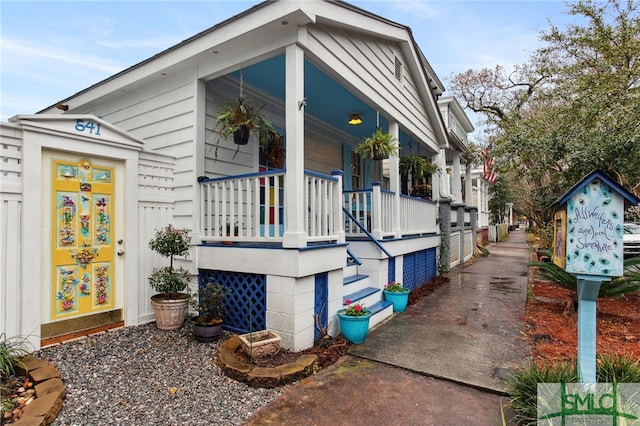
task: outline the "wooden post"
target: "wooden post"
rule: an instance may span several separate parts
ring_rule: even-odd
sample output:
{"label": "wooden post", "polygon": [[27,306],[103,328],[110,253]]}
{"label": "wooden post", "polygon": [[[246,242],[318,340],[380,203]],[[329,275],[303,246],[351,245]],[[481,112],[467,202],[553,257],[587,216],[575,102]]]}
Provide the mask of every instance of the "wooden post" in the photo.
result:
{"label": "wooden post", "polygon": [[596,383],[596,303],[599,291],[601,285],[601,281],[610,280],[606,277],[602,277],[583,275],[578,275],[578,352],[578,370],[579,378],[581,383]]}
{"label": "wooden post", "polygon": [[286,69],[285,112],[287,143],[287,152],[285,162],[286,171],[285,178],[285,204],[285,230],[282,243],[283,247],[290,248],[307,247],[307,233],[304,227],[304,196],[304,96],[304,53],[302,47],[292,44],[286,48],[286,56],[285,63]]}
{"label": "wooden post", "polygon": [[382,240],[383,238],[382,220],[381,193],[381,182],[375,182],[372,184],[371,209],[371,229],[370,231],[374,238],[378,240]]}

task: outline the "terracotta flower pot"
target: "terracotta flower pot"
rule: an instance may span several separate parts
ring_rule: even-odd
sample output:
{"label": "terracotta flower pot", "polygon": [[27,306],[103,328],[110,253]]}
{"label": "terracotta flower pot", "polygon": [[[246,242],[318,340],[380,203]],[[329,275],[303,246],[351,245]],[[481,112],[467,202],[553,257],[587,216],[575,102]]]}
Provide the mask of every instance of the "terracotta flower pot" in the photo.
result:
{"label": "terracotta flower pot", "polygon": [[281,337],[270,330],[261,330],[251,333],[244,334],[239,336],[241,342],[242,348],[247,355],[254,358],[267,357],[275,354],[280,350],[281,344]]}
{"label": "terracotta flower pot", "polygon": [[161,330],[177,330],[183,325],[186,314],[188,302],[188,295],[181,295],[182,297],[174,299],[165,298],[162,294],[151,297],[151,303],[153,307],[157,328]]}

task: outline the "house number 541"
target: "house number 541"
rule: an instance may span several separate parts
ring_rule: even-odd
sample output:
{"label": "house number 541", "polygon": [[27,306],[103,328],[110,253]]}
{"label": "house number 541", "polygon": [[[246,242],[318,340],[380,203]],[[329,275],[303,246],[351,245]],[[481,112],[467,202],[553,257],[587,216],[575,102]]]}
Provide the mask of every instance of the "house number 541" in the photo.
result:
{"label": "house number 541", "polygon": [[76,122],[75,129],[80,132],[88,131],[90,134],[94,134],[98,137],[100,135],[101,123],[95,123],[91,120],[87,121],[81,119],[77,119]]}

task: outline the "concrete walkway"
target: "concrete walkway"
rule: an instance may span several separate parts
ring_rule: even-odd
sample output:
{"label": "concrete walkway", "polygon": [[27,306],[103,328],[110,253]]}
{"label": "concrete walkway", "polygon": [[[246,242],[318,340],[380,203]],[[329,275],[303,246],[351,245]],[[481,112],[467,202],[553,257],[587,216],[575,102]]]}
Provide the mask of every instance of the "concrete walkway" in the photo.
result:
{"label": "concrete walkway", "polygon": [[503,242],[489,245],[489,257],[481,257],[467,265],[457,268],[449,274],[450,282],[402,313],[393,317],[370,332],[364,344],[354,345],[340,362],[289,388],[277,399],[254,415],[245,425],[342,425],[360,423],[371,425],[441,425],[448,424],[493,425],[500,424],[500,404],[506,404],[504,378],[511,368],[527,365],[530,349],[523,336],[529,257],[524,231],[515,231]]}

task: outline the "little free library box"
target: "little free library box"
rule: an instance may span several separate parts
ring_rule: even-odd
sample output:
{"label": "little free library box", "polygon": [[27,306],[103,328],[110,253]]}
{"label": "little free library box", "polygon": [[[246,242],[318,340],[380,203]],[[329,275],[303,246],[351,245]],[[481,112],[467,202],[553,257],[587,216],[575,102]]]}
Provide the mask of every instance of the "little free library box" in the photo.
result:
{"label": "little free library box", "polygon": [[578,371],[581,383],[596,383],[596,303],[601,283],[624,274],[623,245],[623,228],[625,203],[635,205],[639,202],[635,197],[601,171],[595,170],[586,176],[555,202],[553,262],[568,272],[576,275],[577,281],[578,311]]}
{"label": "little free library box", "polygon": [[553,262],[570,273],[578,275],[595,275],[607,277],[623,276],[623,228],[625,204],[634,205],[638,202],[636,198],[601,171],[595,170],[586,176],[555,202]]}

